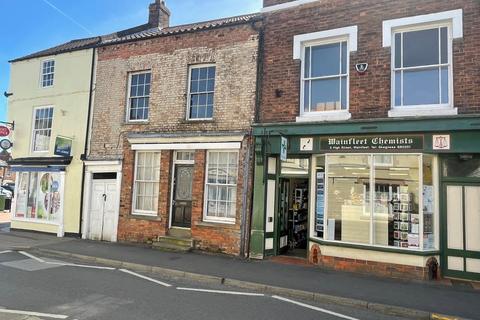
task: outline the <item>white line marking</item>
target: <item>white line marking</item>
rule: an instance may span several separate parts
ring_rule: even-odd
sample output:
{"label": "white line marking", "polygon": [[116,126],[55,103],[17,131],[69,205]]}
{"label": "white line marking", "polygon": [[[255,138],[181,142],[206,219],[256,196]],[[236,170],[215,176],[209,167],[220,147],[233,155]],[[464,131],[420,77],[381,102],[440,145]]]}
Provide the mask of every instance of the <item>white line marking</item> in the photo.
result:
{"label": "white line marking", "polygon": [[56,319],[66,319],[69,317],[65,315],[51,314],[41,313],[26,311],[14,310],[4,309],[0,309],[0,313],[15,314],[32,316],[39,317],[44,317]]}
{"label": "white line marking", "polygon": [[171,287],[172,285],[169,284],[152,278],[147,277],[131,271],[124,269],[119,269],[119,271],[135,276],[151,282],[167,287]]}
{"label": "white line marking", "polygon": [[203,292],[210,293],[215,293],[224,294],[235,295],[254,296],[265,296],[264,294],[254,293],[243,292],[229,291],[218,290],[202,289],[190,288],[180,287],[175,288],[178,290],[189,291]]}
{"label": "white line marking", "polygon": [[287,302],[313,310],[332,315],[341,318],[351,320],[359,320],[359,319],[348,316],[325,309],[306,304],[292,300],[278,296],[274,295],[272,298],[283,301]]}
{"label": "white line marking", "polygon": [[4,250],[6,251],[1,251],[0,254],[3,254],[10,253],[13,251],[9,250]]}
{"label": "white line marking", "polygon": [[42,259],[35,256],[24,251],[17,251],[21,254],[37,261],[41,263],[45,263],[46,262]]}
{"label": "white line marking", "polygon": [[85,265],[76,264],[59,262],[55,262],[45,261],[46,264],[50,264],[54,265],[65,266],[77,267],[86,268],[96,269],[107,270],[116,270],[116,268],[108,267],[97,266]]}

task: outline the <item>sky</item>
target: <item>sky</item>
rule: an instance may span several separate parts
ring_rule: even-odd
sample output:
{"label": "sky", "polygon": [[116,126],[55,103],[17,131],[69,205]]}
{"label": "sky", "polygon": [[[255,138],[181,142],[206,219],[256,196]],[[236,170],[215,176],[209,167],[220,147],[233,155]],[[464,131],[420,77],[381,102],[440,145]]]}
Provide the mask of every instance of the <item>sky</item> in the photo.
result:
{"label": "sky", "polygon": [[[9,81],[9,60],[51,47],[75,39],[105,34],[143,24],[148,21],[148,5],[154,0],[7,0],[0,0],[0,121],[7,119],[7,99],[3,96],[3,91],[8,91]],[[171,12],[170,25],[176,25],[250,13],[260,11],[262,4],[262,0],[166,0],[167,5]]]}

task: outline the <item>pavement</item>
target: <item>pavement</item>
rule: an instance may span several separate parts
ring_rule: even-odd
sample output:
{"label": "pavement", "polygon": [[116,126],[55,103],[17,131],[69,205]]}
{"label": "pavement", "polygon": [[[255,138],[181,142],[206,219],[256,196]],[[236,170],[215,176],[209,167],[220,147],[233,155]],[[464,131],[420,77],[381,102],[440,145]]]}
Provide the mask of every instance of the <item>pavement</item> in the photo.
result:
{"label": "pavement", "polygon": [[405,281],[321,269],[317,267],[305,265],[279,263],[271,260],[243,260],[230,257],[197,253],[180,253],[164,252],[138,246],[99,242],[67,238],[58,238],[48,235],[24,232],[0,232],[0,250],[21,249],[58,257],[78,259],[118,267],[127,267],[132,270],[150,272],[167,277],[173,277],[232,286],[275,294],[280,294],[305,300],[347,306],[353,306],[392,315],[397,315],[412,319],[424,319],[431,318],[442,319],[443,315],[451,315],[447,319],[455,319],[459,317],[467,319],[480,319],[480,291],[477,284],[445,281],[439,282]]}

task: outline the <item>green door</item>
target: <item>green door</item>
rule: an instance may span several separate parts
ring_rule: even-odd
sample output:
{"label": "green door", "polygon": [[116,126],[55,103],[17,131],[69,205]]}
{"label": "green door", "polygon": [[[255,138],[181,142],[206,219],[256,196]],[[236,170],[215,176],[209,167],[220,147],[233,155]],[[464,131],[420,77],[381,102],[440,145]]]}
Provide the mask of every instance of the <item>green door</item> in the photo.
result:
{"label": "green door", "polygon": [[480,183],[443,182],[443,202],[442,241],[443,254],[442,256],[443,276],[458,278],[473,280],[480,280]]}

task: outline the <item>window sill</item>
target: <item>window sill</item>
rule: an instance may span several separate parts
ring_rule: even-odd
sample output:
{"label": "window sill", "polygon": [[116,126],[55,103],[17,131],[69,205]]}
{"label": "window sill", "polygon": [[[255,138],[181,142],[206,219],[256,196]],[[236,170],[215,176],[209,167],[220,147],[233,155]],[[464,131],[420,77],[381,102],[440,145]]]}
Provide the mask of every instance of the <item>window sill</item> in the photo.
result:
{"label": "window sill", "polygon": [[124,125],[145,125],[150,123],[150,121],[148,120],[141,120],[137,121],[126,121],[125,120]]}
{"label": "window sill", "polygon": [[128,217],[133,219],[142,220],[159,221],[163,220],[157,215],[148,214],[140,213],[133,213],[128,216]]}
{"label": "window sill", "polygon": [[413,117],[436,116],[449,116],[458,115],[458,109],[447,106],[417,106],[413,107],[394,107],[388,112],[388,116],[393,118],[394,117]]}
{"label": "window sill", "polygon": [[203,119],[184,119],[183,123],[215,123],[216,121],[212,118],[207,118]]}
{"label": "window sill", "polygon": [[30,223],[41,224],[56,226],[60,226],[60,224],[61,223],[52,221],[39,219],[23,218],[12,217],[11,221],[20,222]]}
{"label": "window sill", "polygon": [[342,121],[351,119],[351,113],[347,110],[343,110],[339,111],[331,111],[315,112],[304,114],[296,118],[296,122],[317,122],[338,121]]}
{"label": "window sill", "polygon": [[220,225],[230,226],[234,226],[236,224],[235,220],[204,220],[196,225],[200,226],[215,227],[216,227]]}

